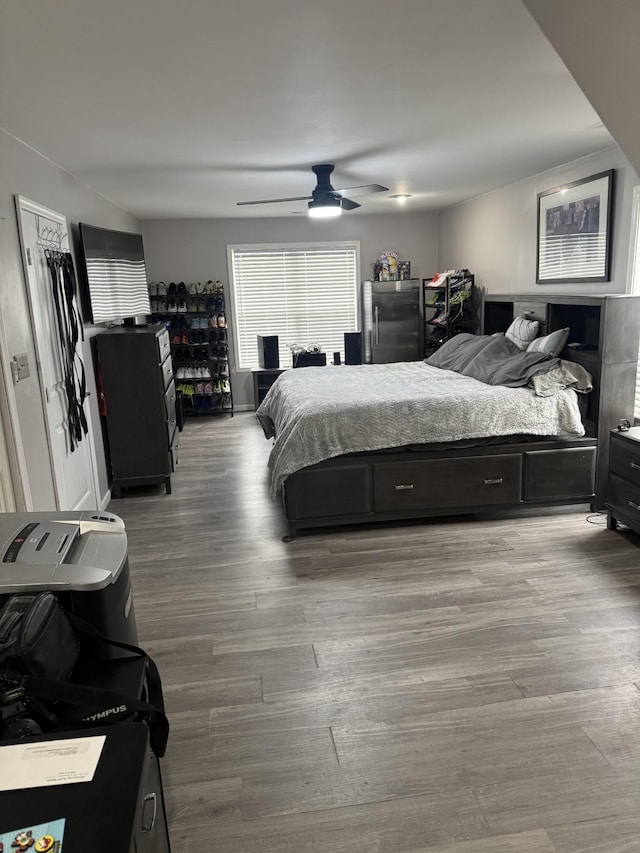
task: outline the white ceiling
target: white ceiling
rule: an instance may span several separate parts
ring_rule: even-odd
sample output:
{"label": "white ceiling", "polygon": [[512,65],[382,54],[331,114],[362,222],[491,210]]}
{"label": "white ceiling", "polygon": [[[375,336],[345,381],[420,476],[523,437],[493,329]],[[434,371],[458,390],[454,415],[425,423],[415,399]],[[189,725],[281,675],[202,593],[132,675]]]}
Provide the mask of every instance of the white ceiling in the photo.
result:
{"label": "white ceiling", "polygon": [[387,185],[391,192],[357,199],[363,206],[347,216],[397,211],[390,194],[408,191],[407,212],[436,210],[610,146],[610,135],[520,0],[181,0],[3,0],[0,39],[0,126],[138,218],[283,216],[306,211],[306,202],[237,207],[236,201],[308,195],[316,184],[310,165],[333,162],[335,188],[372,183]]}

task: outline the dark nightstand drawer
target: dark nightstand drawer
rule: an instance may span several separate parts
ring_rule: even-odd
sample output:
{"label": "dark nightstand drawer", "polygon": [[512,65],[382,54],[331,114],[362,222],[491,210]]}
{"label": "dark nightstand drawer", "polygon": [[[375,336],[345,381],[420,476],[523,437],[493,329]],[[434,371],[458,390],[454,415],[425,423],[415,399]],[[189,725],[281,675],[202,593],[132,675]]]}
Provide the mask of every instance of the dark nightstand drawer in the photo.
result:
{"label": "dark nightstand drawer", "polygon": [[636,533],[640,533],[640,428],[635,427],[622,432],[614,431],[610,433],[607,519],[607,525],[610,530],[616,530],[618,521],[632,528]]}
{"label": "dark nightstand drawer", "polygon": [[611,437],[610,448],[610,472],[626,479],[635,484],[639,487],[638,491],[640,492],[640,443],[636,441],[624,438],[614,433]]}
{"label": "dark nightstand drawer", "polygon": [[383,463],[374,465],[374,499],[376,512],[391,512],[427,508],[470,507],[521,503],[521,473],[522,463],[520,454],[480,457],[466,457],[458,459],[438,459],[413,462]]}
{"label": "dark nightstand drawer", "polygon": [[637,524],[640,525],[640,489],[639,487],[616,475],[612,474],[609,479],[609,505],[620,510],[622,512],[633,519],[637,519]]}

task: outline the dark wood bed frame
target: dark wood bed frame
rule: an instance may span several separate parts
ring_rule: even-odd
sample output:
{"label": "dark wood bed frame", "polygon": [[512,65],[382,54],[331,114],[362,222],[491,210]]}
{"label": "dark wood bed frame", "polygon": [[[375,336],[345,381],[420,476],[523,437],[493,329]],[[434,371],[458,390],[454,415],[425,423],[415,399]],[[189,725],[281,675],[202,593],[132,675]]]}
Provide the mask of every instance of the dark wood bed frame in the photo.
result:
{"label": "dark wood bed frame", "polygon": [[286,540],[294,539],[299,529],[470,513],[506,508],[589,502],[593,511],[606,507],[609,433],[623,417],[633,421],[636,370],[640,324],[640,296],[591,296],[483,295],[481,333],[505,331],[514,317],[523,314],[540,322],[540,335],[569,326],[569,343],[578,342],[582,348],[565,347],[560,357],[583,365],[594,377],[594,389],[588,396],[584,418],[586,437],[568,440],[549,439],[469,447],[441,449],[433,445],[417,450],[358,454],[334,458],[289,475],[283,490],[283,506],[290,530]]}

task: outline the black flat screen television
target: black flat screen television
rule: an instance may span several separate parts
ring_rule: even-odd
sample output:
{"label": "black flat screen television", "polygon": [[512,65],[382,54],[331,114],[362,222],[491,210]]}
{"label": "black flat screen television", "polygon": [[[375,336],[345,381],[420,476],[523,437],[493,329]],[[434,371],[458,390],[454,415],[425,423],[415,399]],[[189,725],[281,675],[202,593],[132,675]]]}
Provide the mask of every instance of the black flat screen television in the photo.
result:
{"label": "black flat screen television", "polygon": [[112,230],[80,223],[79,227],[84,260],[92,320],[94,324],[127,320],[151,313],[142,239],[140,234]]}

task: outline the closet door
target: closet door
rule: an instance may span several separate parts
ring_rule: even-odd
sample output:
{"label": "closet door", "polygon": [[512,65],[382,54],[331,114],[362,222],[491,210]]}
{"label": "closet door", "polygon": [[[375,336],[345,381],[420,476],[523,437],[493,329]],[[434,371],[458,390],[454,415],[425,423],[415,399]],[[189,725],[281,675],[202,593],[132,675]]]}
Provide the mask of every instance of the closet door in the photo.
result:
{"label": "closet door", "polygon": [[[44,252],[46,244],[59,234],[61,251],[68,251],[66,218],[31,201],[17,197],[18,216],[33,335],[37,357],[37,366],[47,433],[49,471],[35,470],[31,460],[27,458],[28,476],[33,506],[33,510],[69,510],[94,509],[98,507],[94,462],[95,457],[90,421],[87,435],[72,449],[69,434],[66,394],[52,286]],[[38,486],[38,478],[53,477],[56,506],[40,505],[41,492]],[[20,423],[21,430],[29,430],[29,424]],[[88,406],[84,405],[85,414],[89,421]],[[92,370],[91,363],[84,368]],[[31,373],[37,367],[31,364]]]}

